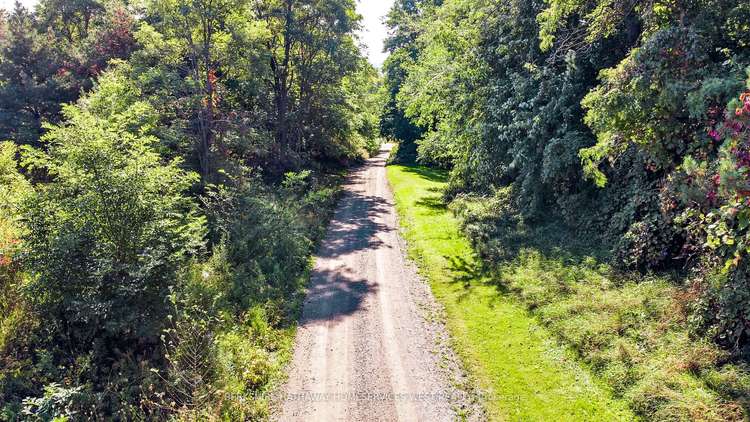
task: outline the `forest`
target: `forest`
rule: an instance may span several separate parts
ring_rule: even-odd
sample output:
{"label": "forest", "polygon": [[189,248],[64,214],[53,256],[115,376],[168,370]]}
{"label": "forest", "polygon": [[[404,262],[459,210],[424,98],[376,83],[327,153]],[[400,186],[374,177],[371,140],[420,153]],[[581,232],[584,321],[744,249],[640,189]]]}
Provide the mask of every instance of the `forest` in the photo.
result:
{"label": "forest", "polygon": [[502,287],[508,290],[580,357],[638,416],[648,420],[744,420],[747,416],[750,387],[747,360],[750,355],[750,160],[750,5],[745,2],[715,0],[505,0],[401,0],[388,15],[390,55],[383,68],[386,98],[380,126],[384,136],[401,140],[394,162],[417,162],[451,171],[443,198],[462,221],[463,229]]}
{"label": "forest", "polygon": [[315,251],[338,204],[348,170],[377,154],[384,139],[397,145],[388,162],[448,174],[439,202],[457,217],[486,275],[534,317],[637,417],[646,420],[740,421],[750,416],[750,2],[721,0],[397,0],[386,17],[388,58],[380,70],[370,64],[359,47],[361,23],[354,0],[42,0],[32,10],[20,5],[0,13],[0,293],[0,420],[265,420],[271,417],[271,393],[285,375]]}
{"label": "forest", "polygon": [[207,419],[245,420],[265,418],[268,403],[262,394],[284,359],[313,248],[337,199],[342,168],[378,149],[378,74],[358,50],[354,34],[359,21],[353,0],[197,0],[153,1],[43,0],[31,11],[19,5],[0,15],[0,135],[0,295],[0,420]]}

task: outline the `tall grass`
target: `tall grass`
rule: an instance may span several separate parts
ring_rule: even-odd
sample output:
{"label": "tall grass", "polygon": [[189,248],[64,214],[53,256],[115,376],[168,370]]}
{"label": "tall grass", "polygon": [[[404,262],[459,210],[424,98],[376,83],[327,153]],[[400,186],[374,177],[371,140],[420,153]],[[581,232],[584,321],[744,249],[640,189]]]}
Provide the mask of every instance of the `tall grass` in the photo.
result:
{"label": "tall grass", "polygon": [[561,343],[572,348],[580,360],[619,397],[623,398],[634,412],[645,419],[665,421],[678,420],[722,421],[745,420],[749,415],[750,373],[745,362],[731,360],[729,353],[691,330],[691,307],[695,306],[695,291],[679,277],[671,275],[649,275],[616,272],[607,263],[607,256],[593,236],[573,231],[555,222],[528,224],[518,219],[513,207],[511,191],[499,191],[492,197],[465,197],[454,201],[450,207],[462,221],[462,228],[484,260],[489,279],[505,297],[510,297],[527,308]]}

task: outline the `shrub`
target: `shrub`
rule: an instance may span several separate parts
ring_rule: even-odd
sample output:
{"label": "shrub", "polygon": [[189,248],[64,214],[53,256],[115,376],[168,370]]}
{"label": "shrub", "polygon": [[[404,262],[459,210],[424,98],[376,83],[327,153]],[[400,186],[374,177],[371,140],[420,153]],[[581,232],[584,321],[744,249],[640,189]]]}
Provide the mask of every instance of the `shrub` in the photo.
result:
{"label": "shrub", "polygon": [[39,320],[29,310],[28,304],[21,295],[26,278],[18,261],[18,255],[23,246],[20,242],[23,232],[23,227],[20,223],[20,206],[25,197],[32,194],[32,187],[17,170],[16,156],[18,148],[11,143],[3,142],[0,146],[0,358],[0,419],[6,419],[21,411],[20,404],[11,400],[19,395],[23,397],[29,392],[33,383],[27,370],[29,359],[29,352],[26,346],[31,340],[33,331],[39,325]]}
{"label": "shrub", "polygon": [[564,344],[569,347],[620,397],[624,398],[635,412],[647,420],[742,420],[748,397],[745,387],[750,380],[750,368],[741,362],[733,362],[729,353],[691,329],[697,295],[694,286],[680,287],[668,278],[618,272],[604,261],[609,255],[584,233],[572,231],[555,220],[531,226],[519,219],[509,189],[502,189],[491,198],[461,197],[450,206],[461,216],[464,230],[489,265],[485,270],[502,294],[510,294],[521,302]]}
{"label": "shrub", "polygon": [[17,322],[18,317],[17,313],[22,307],[17,294],[23,279],[17,260],[17,254],[19,250],[19,239],[23,232],[20,224],[19,205],[32,191],[30,184],[18,172],[16,159],[17,147],[9,142],[2,142],[0,146],[0,318],[0,350],[4,349],[5,343],[13,337],[10,332],[13,322]]}
{"label": "shrub", "polygon": [[82,387],[68,388],[64,388],[56,383],[45,386],[43,396],[39,398],[31,398],[24,400],[24,406],[23,413],[28,420],[39,421],[53,420],[59,422],[65,422],[78,415],[78,403],[83,396]]}
{"label": "shrub", "polygon": [[277,190],[263,184],[258,178],[251,176],[239,179],[229,188],[216,189],[209,194],[206,200],[209,217],[216,222],[223,240],[227,262],[231,267],[232,291],[228,293],[228,299],[237,310],[251,309],[254,303],[269,300],[285,300],[297,294],[302,286],[301,276],[309,266],[308,258],[314,241],[319,238],[340,190],[336,185],[319,184],[307,170],[299,173],[288,173]]}
{"label": "shrub", "polygon": [[179,283],[172,295],[173,309],[162,340],[167,361],[166,368],[154,368],[163,378],[165,388],[152,394],[149,400],[158,414],[172,414],[179,420],[261,420],[267,418],[269,402],[263,395],[280,376],[284,363],[290,356],[293,330],[288,328],[298,309],[314,240],[320,235],[337,196],[336,184],[322,183],[308,171],[287,174],[278,187],[268,186],[256,177],[239,178],[228,186],[211,188],[204,201],[219,240],[214,246],[210,258],[205,261],[194,261],[180,274]]}
{"label": "shrub", "polygon": [[[678,221],[693,240],[694,253],[704,255],[702,299],[695,304],[697,325],[734,351],[750,357],[750,313],[748,309],[750,298],[748,293],[750,268],[747,262],[750,243],[750,156],[750,82],[747,91],[728,105],[723,121],[707,127],[708,136],[715,142],[723,141],[715,160],[708,157],[701,159],[688,156],[674,179],[680,190],[678,197],[685,209]],[[723,270],[716,270],[711,257],[717,257]]]}
{"label": "shrub", "polygon": [[69,120],[65,125],[51,128],[45,139],[50,143],[49,155],[37,160],[34,165],[43,167],[55,179],[25,203],[25,220],[30,232],[24,237],[27,247],[24,263],[32,276],[27,293],[38,312],[56,316],[55,328],[66,335],[72,345],[90,345],[94,339],[128,340],[153,336],[158,330],[169,284],[173,283],[176,271],[193,254],[200,251],[203,233],[203,219],[198,216],[195,204],[182,193],[198,179],[179,168],[176,161],[164,166],[152,146],[154,139],[134,134],[112,126],[84,110],[68,107],[65,112]]}

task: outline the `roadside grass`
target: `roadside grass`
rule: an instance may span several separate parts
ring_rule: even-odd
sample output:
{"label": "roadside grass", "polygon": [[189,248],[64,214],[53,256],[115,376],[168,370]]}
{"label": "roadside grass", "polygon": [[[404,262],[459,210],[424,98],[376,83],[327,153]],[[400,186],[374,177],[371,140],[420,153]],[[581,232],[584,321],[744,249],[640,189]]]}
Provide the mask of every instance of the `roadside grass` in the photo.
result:
{"label": "roadside grass", "polygon": [[[572,232],[553,222],[528,227],[519,219],[512,204],[512,191],[499,189],[493,197],[465,197],[454,200],[448,208],[442,202],[445,174],[431,168],[390,166],[389,175],[411,252],[430,283],[437,298],[445,305],[456,348],[480,386],[496,394],[499,400],[486,403],[494,419],[641,419],[661,421],[724,421],[747,420],[750,407],[750,371],[746,363],[732,360],[730,355],[710,341],[690,334],[689,312],[697,293],[665,276],[616,273],[606,263],[606,254],[583,234]],[[518,397],[515,403],[507,397]]]}
{"label": "roadside grass", "polygon": [[596,376],[607,384],[617,397],[623,398],[637,416],[653,421],[726,421],[747,420],[750,401],[750,372],[746,363],[732,359],[731,355],[709,339],[698,336],[690,326],[692,307],[701,306],[700,294],[689,280],[667,274],[653,275],[616,272],[608,264],[607,247],[601,247],[596,234],[572,230],[553,220],[526,225],[514,210],[512,190],[505,188],[488,197],[464,197],[454,200],[450,207],[461,223],[462,229],[493,274],[493,283],[523,304],[562,343],[571,347]]}
{"label": "roadside grass", "polygon": [[470,242],[461,234],[459,221],[440,199],[447,176],[441,171],[420,167],[388,166],[388,177],[393,189],[402,227],[409,246],[410,257],[417,263],[421,273],[429,282],[436,298],[446,309],[448,327],[452,336],[454,348],[485,397],[484,404],[491,420],[588,420],[631,420],[635,418],[624,402],[613,398],[609,389],[592,377],[589,371],[578,362],[570,350],[559,346],[554,336],[545,328],[499,284],[493,282],[493,276],[484,271],[473,251]]}

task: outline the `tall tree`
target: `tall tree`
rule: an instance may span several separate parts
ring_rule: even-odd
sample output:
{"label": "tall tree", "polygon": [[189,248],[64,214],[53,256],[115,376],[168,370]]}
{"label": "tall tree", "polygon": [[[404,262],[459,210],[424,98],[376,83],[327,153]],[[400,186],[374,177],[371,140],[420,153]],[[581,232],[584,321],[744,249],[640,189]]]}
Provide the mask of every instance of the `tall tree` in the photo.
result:
{"label": "tall tree", "polygon": [[388,138],[399,140],[401,144],[398,154],[409,160],[415,153],[415,141],[422,136],[423,130],[405,116],[404,110],[398,105],[397,98],[408,73],[406,68],[417,59],[419,52],[417,40],[422,28],[419,23],[420,11],[421,6],[430,2],[422,0],[397,0],[387,16],[386,23],[389,30],[389,35],[385,42],[384,49],[390,53],[383,66],[383,72],[385,76],[384,84],[387,97],[380,119],[380,130],[382,135]]}
{"label": "tall tree", "polygon": [[4,35],[0,41],[0,118],[0,137],[8,138],[21,143],[32,143],[40,139],[42,121],[46,119],[54,120],[60,111],[60,103],[72,100],[74,96],[65,85],[66,79],[64,74],[59,73],[60,52],[55,49],[49,37],[37,31],[37,22],[34,15],[17,2],[14,9],[4,21]]}
{"label": "tall tree", "polygon": [[96,15],[102,13],[105,9],[104,5],[100,2],[95,0],[43,0],[38,7],[39,18],[44,26],[51,28],[58,36],[63,37],[70,43],[87,38],[91,27],[92,21]]}
{"label": "tall tree", "polygon": [[[94,78],[107,67],[108,61],[114,58],[126,59],[133,50],[134,42],[132,34],[134,23],[133,15],[121,4],[112,1],[109,9],[71,2],[63,2],[62,9],[56,9],[58,0],[43,0],[38,7],[40,15],[30,12],[18,3],[10,14],[2,17],[3,35],[0,39],[0,105],[0,137],[9,138],[21,143],[36,143],[43,132],[42,122],[58,122],[60,118],[60,104],[75,101],[82,92],[90,89]],[[79,5],[82,10],[69,16],[64,10]],[[61,13],[66,17],[50,18],[48,13]]]}
{"label": "tall tree", "polygon": [[244,5],[243,0],[176,0],[154,2],[152,10],[157,13],[160,20],[158,27],[164,32],[180,43],[185,52],[189,74],[188,85],[192,87],[195,112],[194,124],[198,142],[196,149],[200,173],[204,181],[208,181],[214,170],[212,162],[212,152],[217,141],[216,127],[218,102],[217,82],[222,72],[219,67],[228,65],[220,57],[226,46],[230,28],[229,16],[235,13],[242,13]]}
{"label": "tall tree", "polygon": [[272,127],[275,135],[277,159],[281,165],[298,166],[305,150],[320,155],[337,153],[326,146],[328,140],[341,138],[335,131],[342,117],[341,111],[345,104],[344,94],[339,88],[344,76],[357,69],[359,54],[353,40],[353,32],[357,29],[359,17],[354,13],[355,7],[353,0],[274,0],[253,2],[253,9],[257,19],[264,23],[268,32],[265,41],[270,77],[269,81],[274,109]]}

